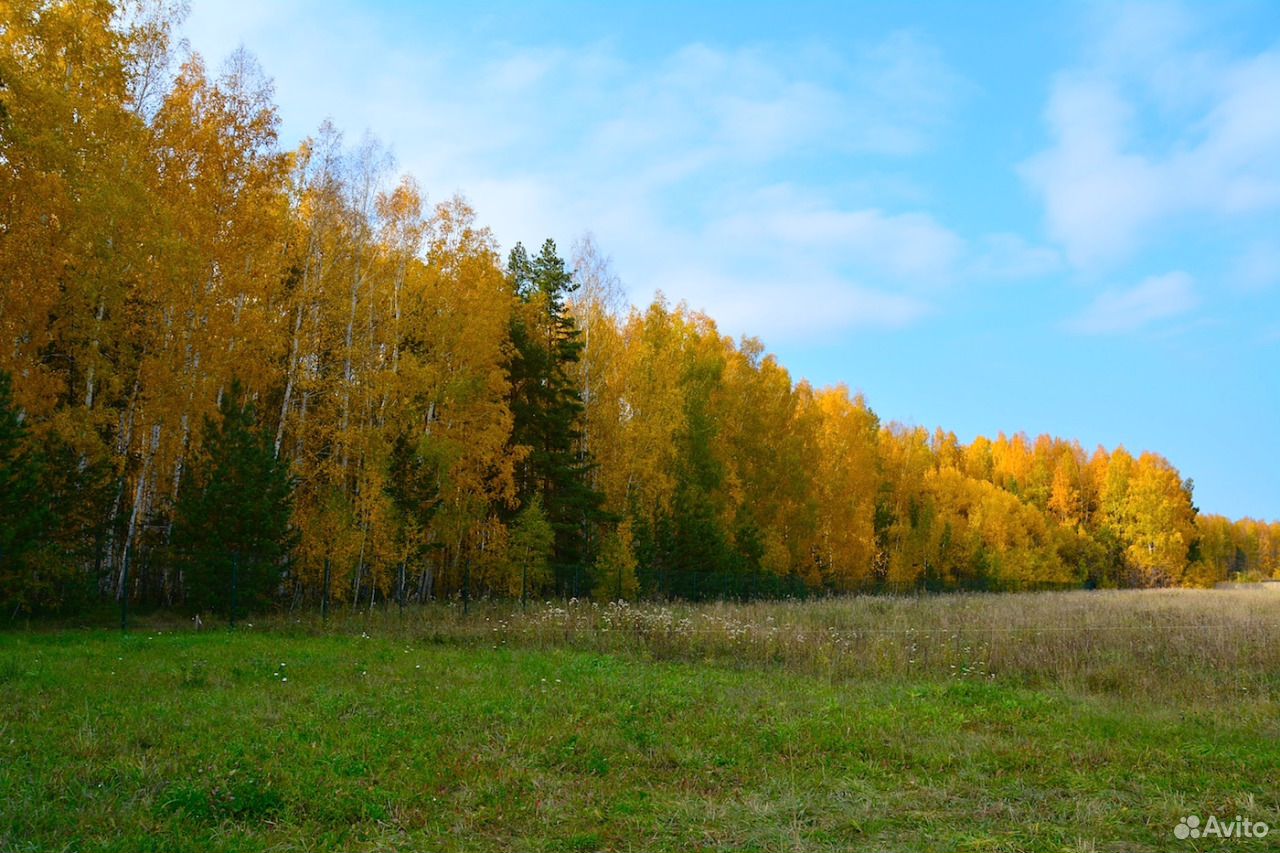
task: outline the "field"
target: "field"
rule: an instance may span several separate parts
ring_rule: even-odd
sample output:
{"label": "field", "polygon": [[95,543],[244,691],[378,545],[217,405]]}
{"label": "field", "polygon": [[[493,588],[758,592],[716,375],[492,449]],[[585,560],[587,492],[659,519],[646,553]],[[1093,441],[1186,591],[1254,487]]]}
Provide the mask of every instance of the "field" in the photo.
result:
{"label": "field", "polygon": [[[688,606],[480,603],[360,613],[276,617],[231,631],[154,623],[126,635],[93,629],[11,631],[0,636],[0,850],[655,849],[1070,851],[1216,849],[1212,842],[1175,839],[1172,829],[1189,813],[1280,823],[1280,594],[1266,590],[976,595]],[[1272,849],[1273,837],[1226,842],[1233,851]]]}

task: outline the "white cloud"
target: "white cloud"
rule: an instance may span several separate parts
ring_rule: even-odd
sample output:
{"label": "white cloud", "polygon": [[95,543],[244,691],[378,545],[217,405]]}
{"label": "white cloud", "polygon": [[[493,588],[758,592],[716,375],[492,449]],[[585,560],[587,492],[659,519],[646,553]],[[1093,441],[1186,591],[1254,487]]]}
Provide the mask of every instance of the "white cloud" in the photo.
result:
{"label": "white cloud", "polygon": [[1232,265],[1228,278],[1231,285],[1237,290],[1257,292],[1270,289],[1280,283],[1280,245],[1272,242],[1257,242],[1247,247],[1237,258]]}
{"label": "white cloud", "polygon": [[546,78],[553,70],[564,62],[566,58],[562,51],[548,50],[546,51],[528,51],[514,54],[491,64],[487,70],[488,83],[494,90],[506,93],[517,94],[531,90]]}
{"label": "white cloud", "polygon": [[1112,86],[1103,81],[1061,77],[1055,84],[1047,115],[1056,146],[1026,162],[1021,169],[1024,178],[1044,197],[1049,235],[1064,245],[1072,261],[1084,267],[1125,254],[1133,245],[1136,234],[1165,207],[1167,186],[1159,168],[1143,157],[1123,151],[1130,135],[1131,109]]}
{"label": "white cloud", "polygon": [[1121,291],[1109,291],[1101,294],[1082,312],[1066,324],[1067,330],[1086,335],[1104,335],[1139,331],[1158,321],[1184,314],[1199,304],[1190,275],[1179,271],[1148,278],[1132,289]]}
{"label": "white cloud", "polygon": [[1019,166],[1022,177],[1044,202],[1047,231],[1078,267],[1094,269],[1123,260],[1170,222],[1195,217],[1240,217],[1280,207],[1280,46],[1247,56],[1227,57],[1193,47],[1194,26],[1176,9],[1139,6],[1122,9],[1101,35],[1099,48],[1085,67],[1057,75],[1044,113],[1052,144]]}
{"label": "white cloud", "polygon": [[932,312],[931,305],[917,297],[872,288],[844,279],[821,278],[822,273],[792,270],[725,276],[708,267],[669,268],[663,272],[663,281],[671,284],[671,294],[688,294],[684,298],[693,308],[707,311],[721,329],[731,334],[758,334],[766,328],[774,340],[823,340],[854,329],[894,329],[906,327]]}
{"label": "white cloud", "polygon": [[833,266],[857,270],[890,279],[903,286],[944,281],[952,277],[965,250],[965,241],[924,212],[889,213],[876,208],[845,209],[830,204],[819,195],[788,184],[763,188],[747,197],[733,198],[720,217],[710,222],[705,236],[748,255],[799,254],[811,261],[822,259]]}
{"label": "white cloud", "polygon": [[978,281],[1005,280],[1027,280],[1041,278],[1058,273],[1064,264],[1061,253],[1053,248],[1031,244],[1019,235],[1011,233],[992,233],[984,236],[975,248],[973,257],[969,265],[969,276]]}
{"label": "white cloud", "polygon": [[[526,45],[477,40],[472,33],[433,32],[430,37],[393,31],[383,16],[339,1],[309,15],[233,1],[196,4],[187,29],[194,47],[217,58],[243,41],[274,77],[288,144],[292,144],[329,116],[354,139],[367,127],[384,139],[400,161],[437,200],[462,191],[505,246],[554,236],[564,247],[587,228],[608,248],[634,300],[645,301],[658,289],[714,314],[728,330],[775,338],[840,326],[901,326],[923,315],[929,306],[910,289],[952,278],[966,251],[965,241],[925,212],[836,198],[820,185],[821,164],[862,157],[874,162],[902,160],[932,147],[968,88],[930,43],[912,33],[896,33],[842,53],[816,43],[731,47],[692,43],[640,64],[609,45]],[[276,37],[287,18],[290,39]]]}

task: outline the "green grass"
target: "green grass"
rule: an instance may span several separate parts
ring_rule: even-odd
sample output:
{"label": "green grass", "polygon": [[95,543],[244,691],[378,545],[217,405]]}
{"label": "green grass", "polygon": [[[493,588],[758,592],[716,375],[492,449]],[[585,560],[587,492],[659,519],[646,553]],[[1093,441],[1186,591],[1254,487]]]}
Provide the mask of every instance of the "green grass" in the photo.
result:
{"label": "green grass", "polygon": [[[906,850],[1202,850],[1214,847],[1175,840],[1171,830],[1184,813],[1241,815],[1279,824],[1280,719],[1269,701],[1233,714],[1234,699],[1194,708],[1007,684],[991,677],[833,677],[774,666],[655,660],[653,656],[562,648],[517,648],[340,636],[289,636],[257,630],[118,635],[101,632],[0,634],[0,850],[353,850],[518,849],[523,851],[620,849]],[[1231,844],[1235,850],[1266,849],[1271,839]]]}

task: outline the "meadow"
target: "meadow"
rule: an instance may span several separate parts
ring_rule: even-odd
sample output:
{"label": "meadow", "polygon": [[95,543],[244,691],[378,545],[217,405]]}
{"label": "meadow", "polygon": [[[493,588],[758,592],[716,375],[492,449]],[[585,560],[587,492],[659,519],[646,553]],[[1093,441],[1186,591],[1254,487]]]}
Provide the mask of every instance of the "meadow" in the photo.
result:
{"label": "meadow", "polygon": [[[704,605],[476,602],[419,607],[279,615],[228,628],[146,620],[128,635],[92,628],[11,630],[0,637],[0,850],[374,850],[411,849],[630,850],[885,850],[1068,851],[1216,849],[1211,842],[1175,839],[1173,829],[1188,813],[1280,823],[1280,592],[1248,589],[878,597]],[[1275,837],[1228,842],[1236,850],[1270,849]]]}

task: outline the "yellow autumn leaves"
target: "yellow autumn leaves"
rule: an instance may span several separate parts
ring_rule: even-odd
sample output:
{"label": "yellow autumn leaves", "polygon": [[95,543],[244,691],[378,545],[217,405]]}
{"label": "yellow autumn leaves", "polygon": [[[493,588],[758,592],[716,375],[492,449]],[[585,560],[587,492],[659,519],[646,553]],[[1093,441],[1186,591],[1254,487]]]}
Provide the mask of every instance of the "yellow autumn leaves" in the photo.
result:
{"label": "yellow autumn leaves", "polygon": [[[12,375],[15,400],[36,434],[56,434],[87,462],[108,464],[115,477],[104,535],[83,567],[101,590],[171,602],[181,586],[165,561],[173,504],[205,418],[237,377],[297,478],[298,560],[281,593],[303,601],[327,583],[333,598],[348,601],[453,595],[472,580],[478,592],[511,593],[527,586],[536,525],[517,532],[515,469],[528,449],[513,443],[509,394],[510,326],[518,305],[493,236],[461,197],[432,204],[410,177],[394,178],[385,152],[371,139],[350,147],[330,124],[292,151],[281,150],[270,86],[248,56],[239,52],[215,75],[195,56],[178,66],[169,41],[174,21],[155,9],[123,16],[108,2],[9,1],[0,7],[0,369]],[[586,344],[574,377],[585,407],[578,448],[612,521],[589,532],[596,595],[625,598],[656,591],[650,565],[658,531],[678,514],[691,487],[719,538],[747,567],[815,591],[879,588],[1205,584],[1234,573],[1274,574],[1280,561],[1278,526],[1197,516],[1180,474],[1159,455],[1084,450],[1073,441],[1015,436],[961,443],[951,434],[882,423],[859,394],[797,382],[757,341],[728,339],[710,317],[660,298],[647,308],[629,310],[601,252],[588,239],[570,260],[580,286],[570,310]],[[125,564],[132,564],[130,590],[119,587]]]}

